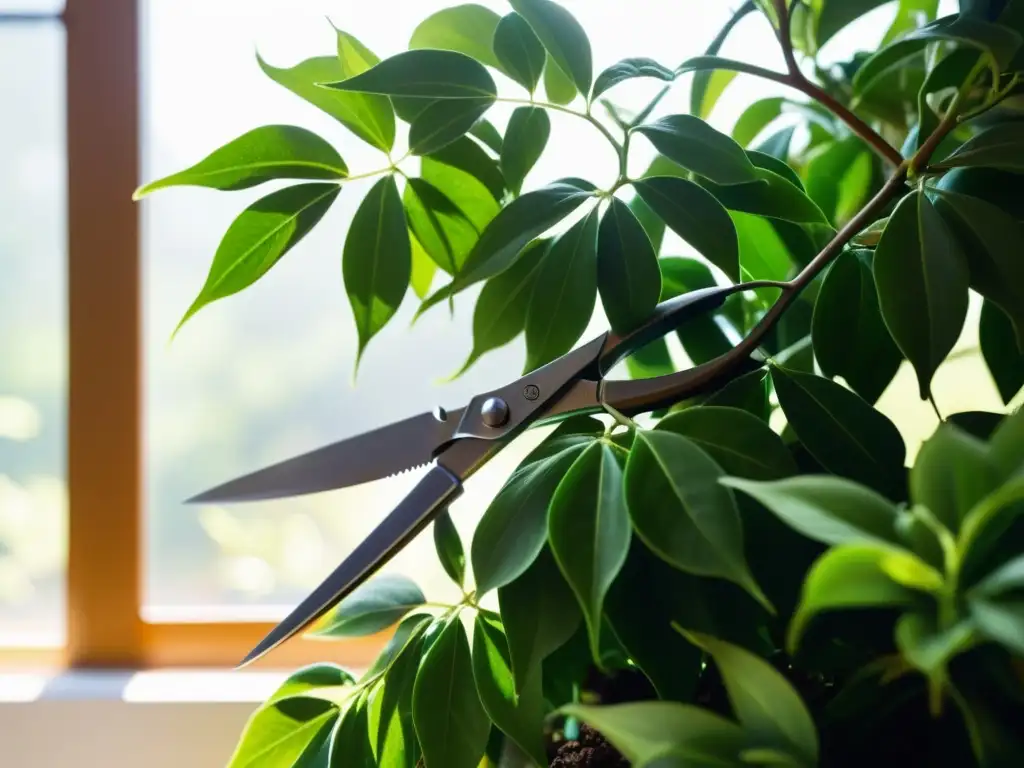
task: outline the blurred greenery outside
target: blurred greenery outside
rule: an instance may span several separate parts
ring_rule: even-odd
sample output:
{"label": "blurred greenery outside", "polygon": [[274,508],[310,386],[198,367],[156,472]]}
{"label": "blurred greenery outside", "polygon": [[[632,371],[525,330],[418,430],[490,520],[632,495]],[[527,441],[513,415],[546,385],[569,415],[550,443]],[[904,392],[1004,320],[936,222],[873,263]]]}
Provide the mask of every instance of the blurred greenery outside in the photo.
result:
{"label": "blurred greenery outside", "polygon": [[[469,354],[474,291],[457,301],[454,319],[439,306],[410,327],[417,301],[410,290],[399,316],[372,342],[354,382],[355,331],[341,282],[340,253],[349,220],[371,181],[349,182],[325,220],[257,286],[201,311],[170,344],[170,333],[201,284],[220,236],[234,216],[267,189],[228,193],[197,189],[164,190],[141,203],[145,315],[145,617],[152,619],[277,619],[312,587],[402,498],[420,472],[319,496],[232,507],[186,507],[182,499],[238,474],[441,404],[450,408],[519,374],[524,359],[521,339],[484,357],[461,379],[442,385]],[[0,122],[6,152],[0,162],[0,554],[0,645],[61,639],[66,525],[64,434],[66,387],[65,271],[64,31],[59,24],[0,26],[5,111],[18,118]],[[384,57],[404,48],[416,23],[450,1],[380,0],[351,14],[342,3],[275,0],[154,0],[143,3],[142,182],[187,167],[226,141],[262,123],[294,123],[316,131],[336,145],[354,174],[383,166],[382,158],[330,118],[265,78],[255,62],[254,48],[277,67],[334,49],[330,19]],[[639,51],[669,65],[700,52],[731,12],[733,3],[663,0],[630,3],[563,0],[592,36],[597,68]],[[524,188],[570,174],[604,184],[615,176],[615,160],[593,128],[568,116],[554,114],[551,142]],[[941,369],[933,388],[941,410],[1004,410],[977,352],[975,305],[956,357]],[[451,513],[466,542],[490,498],[525,452],[544,435],[531,432],[475,477]],[[878,405],[902,429],[911,457],[937,421],[928,404],[917,400],[913,373],[906,364]],[[431,535],[423,535],[386,567],[415,577],[432,600],[455,596],[436,558]],[[780,69],[768,27],[755,14],[742,22],[721,53]],[[726,131],[750,100],[786,91],[743,76],[731,82],[709,120]],[[839,59],[881,37],[893,14],[892,3],[875,11],[829,44],[825,57]],[[612,94],[627,109],[648,99],[658,84],[638,81]],[[688,111],[688,80],[683,77],[658,114]],[[650,145],[638,141],[630,165],[641,171],[651,156]],[[670,231],[663,255],[693,255]],[[502,129],[510,111],[500,105],[488,117]],[[606,329],[598,311],[583,341]],[[687,19],[685,25],[658,23],[671,13]],[[681,365],[687,363],[680,347],[672,347]],[[503,13],[503,2],[483,2]]]}

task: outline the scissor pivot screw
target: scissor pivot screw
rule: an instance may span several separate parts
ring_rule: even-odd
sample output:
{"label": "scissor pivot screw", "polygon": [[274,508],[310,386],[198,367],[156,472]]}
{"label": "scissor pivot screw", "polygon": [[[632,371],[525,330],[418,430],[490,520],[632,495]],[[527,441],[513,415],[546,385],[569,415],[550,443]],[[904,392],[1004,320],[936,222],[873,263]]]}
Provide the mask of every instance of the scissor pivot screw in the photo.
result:
{"label": "scissor pivot screw", "polygon": [[509,415],[509,408],[507,404],[503,399],[496,397],[491,397],[484,402],[481,409],[481,417],[484,424],[489,427],[496,428],[502,426],[508,421]]}
{"label": "scissor pivot screw", "polygon": [[539,398],[540,394],[540,390],[538,386],[531,384],[525,387],[523,393],[524,397],[528,400],[533,401]]}

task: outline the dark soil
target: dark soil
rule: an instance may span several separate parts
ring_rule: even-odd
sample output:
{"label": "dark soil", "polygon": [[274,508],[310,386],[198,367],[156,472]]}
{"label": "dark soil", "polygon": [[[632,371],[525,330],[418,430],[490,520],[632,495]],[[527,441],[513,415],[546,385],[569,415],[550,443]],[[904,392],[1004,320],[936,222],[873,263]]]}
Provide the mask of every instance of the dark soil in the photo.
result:
{"label": "dark soil", "polygon": [[550,768],[629,768],[629,762],[596,731],[586,725],[581,725],[579,739],[562,742],[558,747],[555,758],[550,764]]}

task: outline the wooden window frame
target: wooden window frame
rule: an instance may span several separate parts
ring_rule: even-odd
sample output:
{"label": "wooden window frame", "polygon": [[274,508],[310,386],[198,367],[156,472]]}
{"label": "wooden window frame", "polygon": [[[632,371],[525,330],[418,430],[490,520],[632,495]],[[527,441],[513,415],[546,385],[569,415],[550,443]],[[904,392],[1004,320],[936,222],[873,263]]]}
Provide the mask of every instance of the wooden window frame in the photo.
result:
{"label": "wooden window frame", "polygon": [[[0,648],[0,665],[91,668],[220,667],[235,665],[274,626],[264,622],[147,622],[142,619],[143,477],[142,297],[139,207],[130,196],[140,182],[140,12],[138,0],[67,0],[61,19],[66,33],[68,390],[67,415],[68,555],[66,577],[66,643],[60,648]],[[256,664],[265,668],[289,668],[317,661],[330,661],[358,668],[370,665],[389,635],[383,634],[331,644],[299,637]]]}

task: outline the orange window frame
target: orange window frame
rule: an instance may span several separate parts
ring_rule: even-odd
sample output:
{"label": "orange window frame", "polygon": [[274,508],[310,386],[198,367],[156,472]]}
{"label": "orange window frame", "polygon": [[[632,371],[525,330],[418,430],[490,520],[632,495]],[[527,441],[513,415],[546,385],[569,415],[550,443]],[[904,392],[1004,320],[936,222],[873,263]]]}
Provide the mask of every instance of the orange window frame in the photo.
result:
{"label": "orange window frame", "polygon": [[[142,619],[143,476],[142,463],[142,298],[139,208],[130,195],[140,182],[139,0],[68,0],[62,16],[66,30],[68,371],[67,476],[69,509],[65,645],[60,649],[0,648],[0,664],[122,668],[234,666],[273,626],[269,622],[149,623]],[[353,667],[365,667],[377,656],[389,633],[335,643],[296,638],[257,664],[267,668],[287,668],[317,661],[331,661]]]}

